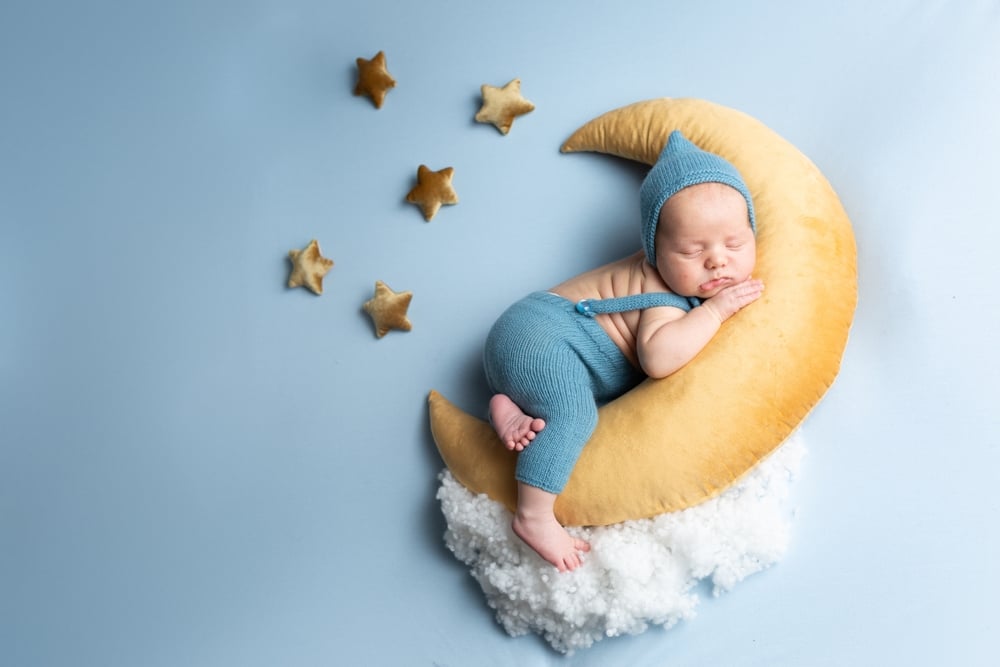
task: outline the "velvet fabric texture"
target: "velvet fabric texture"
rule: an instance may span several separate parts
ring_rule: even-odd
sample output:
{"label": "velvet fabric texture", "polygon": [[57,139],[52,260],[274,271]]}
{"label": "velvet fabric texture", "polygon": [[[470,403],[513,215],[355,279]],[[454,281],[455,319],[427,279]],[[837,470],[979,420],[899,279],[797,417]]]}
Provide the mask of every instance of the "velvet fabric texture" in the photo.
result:
{"label": "velvet fabric texture", "polygon": [[[757,264],[754,274],[767,285],[762,299],[724,323],[717,335],[691,363],[667,378],[646,381],[600,409],[599,422],[555,507],[556,517],[565,525],[607,525],[688,508],[720,494],[770,454],[797,428],[829,388],[838,373],[857,301],[856,248],[850,221],[831,185],[808,158],[769,128],[744,113],[703,100],[660,98],[615,109],[583,125],[562,146],[563,152],[596,151],[654,165],[672,131],[679,130],[698,147],[727,159],[742,175],[754,199],[757,230]],[[507,452],[488,423],[466,413],[433,390],[429,397],[431,431],[441,456],[455,478],[474,493],[484,493],[513,510],[516,506],[515,453]]]}

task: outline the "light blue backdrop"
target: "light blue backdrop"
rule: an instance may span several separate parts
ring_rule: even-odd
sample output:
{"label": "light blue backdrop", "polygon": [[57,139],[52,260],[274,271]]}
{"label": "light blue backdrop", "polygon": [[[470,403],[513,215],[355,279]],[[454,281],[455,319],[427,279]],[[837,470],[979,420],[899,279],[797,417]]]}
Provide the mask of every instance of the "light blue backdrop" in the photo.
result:
{"label": "light blue backdrop", "polygon": [[[859,2],[444,2],[263,0],[150,2],[7,0],[0,7],[0,663],[13,666],[426,665],[994,665],[1000,550],[997,297],[1000,10],[995,0]],[[606,110],[658,96],[700,96],[751,113],[795,143],[825,171],[853,219],[859,249],[860,302],[840,378],[802,428],[809,453],[794,492],[794,537],[787,557],[671,630],[608,640],[565,660],[536,637],[508,638],[494,621],[475,582],[442,545],[443,520],[434,497],[441,464],[429,435],[425,399],[432,387],[474,412],[487,400],[477,354],[491,320],[511,299],[636,248],[638,166],[602,156],[558,154],[559,144],[579,125]],[[516,76],[537,110],[516,120],[508,137],[474,121],[481,84],[501,85]],[[412,293],[413,332],[376,339],[362,307],[377,279]],[[405,197],[419,165],[453,166],[460,202],[426,223]],[[335,263],[322,296],[285,288],[288,251],[316,238]],[[382,50],[398,83],[381,110],[352,94],[356,59]]]}

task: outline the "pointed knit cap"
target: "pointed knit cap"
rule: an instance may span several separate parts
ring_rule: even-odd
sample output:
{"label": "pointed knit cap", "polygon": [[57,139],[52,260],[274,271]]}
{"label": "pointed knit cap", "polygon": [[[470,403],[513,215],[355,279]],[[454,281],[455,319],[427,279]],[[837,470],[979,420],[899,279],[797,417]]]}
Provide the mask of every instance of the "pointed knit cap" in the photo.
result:
{"label": "pointed knit cap", "polygon": [[652,265],[656,265],[655,236],[661,209],[666,200],[684,188],[701,183],[716,182],[731,186],[742,194],[746,200],[751,228],[756,234],[755,215],[751,195],[738,170],[722,157],[702,150],[686,139],[679,130],[675,130],[669,136],[666,144],[658,159],[649,172],[640,187],[640,205],[642,221],[642,238],[648,262]]}

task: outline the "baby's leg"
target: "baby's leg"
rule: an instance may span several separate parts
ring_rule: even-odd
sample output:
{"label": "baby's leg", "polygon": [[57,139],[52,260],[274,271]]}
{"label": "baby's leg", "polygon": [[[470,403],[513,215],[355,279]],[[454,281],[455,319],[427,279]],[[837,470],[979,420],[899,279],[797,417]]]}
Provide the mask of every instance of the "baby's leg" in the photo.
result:
{"label": "baby's leg", "polygon": [[532,445],[519,454],[516,472],[518,484],[518,507],[511,525],[516,535],[561,571],[573,570],[582,564],[579,551],[590,551],[590,544],[572,537],[558,522],[553,511],[555,500],[566,484],[581,452],[597,424],[597,406],[591,389],[582,381],[563,383],[557,404],[546,406],[542,404],[526,407],[546,417],[546,428],[537,435]]}
{"label": "baby's leg", "polygon": [[512,528],[516,535],[532,548],[543,558],[557,567],[560,572],[575,570],[583,563],[580,552],[590,552],[590,545],[586,541],[573,537],[558,523],[553,510],[556,494],[519,482],[518,487],[518,507],[512,522]]}
{"label": "baby's leg", "polygon": [[514,451],[522,451],[545,426],[544,419],[534,418],[526,414],[507,396],[503,394],[497,394],[490,400],[490,420],[499,437],[507,449]]}

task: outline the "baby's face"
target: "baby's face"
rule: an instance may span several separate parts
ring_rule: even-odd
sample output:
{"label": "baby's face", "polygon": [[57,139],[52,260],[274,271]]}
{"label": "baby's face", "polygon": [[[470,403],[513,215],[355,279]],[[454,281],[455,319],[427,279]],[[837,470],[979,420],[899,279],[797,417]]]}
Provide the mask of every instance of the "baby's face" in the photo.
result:
{"label": "baby's face", "polygon": [[749,223],[747,204],[742,195],[732,187],[717,183],[703,183],[685,188],[668,199],[662,207],[655,238],[657,269],[671,290],[681,295],[708,299],[728,286],[742,282],[751,276],[756,260],[755,237]]}

